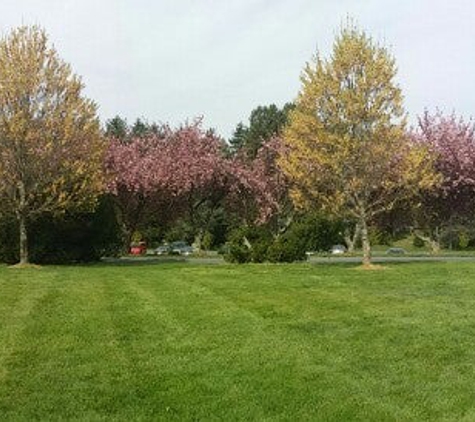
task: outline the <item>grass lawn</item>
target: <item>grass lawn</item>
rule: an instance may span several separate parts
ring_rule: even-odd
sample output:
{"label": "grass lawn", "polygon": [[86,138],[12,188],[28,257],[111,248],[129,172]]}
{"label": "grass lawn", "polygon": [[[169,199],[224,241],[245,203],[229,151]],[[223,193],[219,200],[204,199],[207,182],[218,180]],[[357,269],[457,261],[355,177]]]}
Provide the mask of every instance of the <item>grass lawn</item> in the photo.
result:
{"label": "grass lawn", "polygon": [[221,420],[424,421],[475,421],[475,263],[416,263],[387,266],[385,271],[358,271],[349,266],[298,265],[210,266],[175,264],[115,266],[61,267],[21,270],[0,267],[0,420],[80,420],[89,421],[112,420]]}

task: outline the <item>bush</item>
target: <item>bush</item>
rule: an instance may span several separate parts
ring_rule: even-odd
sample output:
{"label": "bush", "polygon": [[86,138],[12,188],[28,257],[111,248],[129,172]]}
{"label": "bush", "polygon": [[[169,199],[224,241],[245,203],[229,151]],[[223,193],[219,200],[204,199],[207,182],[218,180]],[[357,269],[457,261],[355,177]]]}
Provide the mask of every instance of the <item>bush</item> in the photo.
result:
{"label": "bush", "polygon": [[328,251],[332,245],[343,242],[341,233],[343,226],[341,222],[328,219],[319,214],[302,216],[298,219],[288,228],[287,232],[275,238],[269,228],[264,226],[258,227],[242,227],[232,232],[228,241],[229,249],[225,256],[226,260],[237,263],[252,262],[258,263],[267,261],[274,262],[292,262],[306,260],[306,251]]}
{"label": "bush", "polygon": [[303,252],[310,251],[327,251],[335,244],[340,244],[344,242],[342,235],[343,229],[343,223],[340,221],[333,220],[319,214],[312,214],[303,216],[292,224],[289,228],[286,233],[287,236],[294,236],[299,239],[302,246]]}
{"label": "bush", "polygon": [[208,231],[206,231],[202,239],[202,248],[206,251],[212,250],[211,249],[213,245],[213,234]]}
{"label": "bush", "polygon": [[[121,247],[120,233],[112,207],[107,199],[103,199],[94,213],[81,213],[67,214],[61,217],[43,216],[29,224],[29,249],[31,262],[42,264],[56,264],[78,262],[88,262],[95,261],[106,255],[116,255]],[[0,261],[7,263],[13,263],[18,262],[19,258],[18,226],[16,220],[11,217],[3,219],[0,223]]]}
{"label": "bush", "polygon": [[458,240],[458,248],[461,249],[467,249],[469,245],[470,241],[470,236],[468,232],[466,231],[462,231],[459,233]]}
{"label": "bush", "polygon": [[450,227],[442,231],[441,239],[441,243],[442,247],[449,249],[462,250],[466,249],[470,246],[471,240],[473,237],[473,230],[472,228],[460,225],[458,226]]}
{"label": "bush", "polygon": [[374,227],[370,227],[368,235],[369,235],[369,240],[372,245],[381,245],[390,246],[393,240],[390,233],[388,231],[384,231]]}
{"label": "bush", "polygon": [[425,246],[425,242],[418,236],[414,236],[413,241],[413,246],[417,248],[421,248]]}
{"label": "bush", "polygon": [[195,237],[195,231],[192,225],[188,221],[184,220],[179,220],[166,232],[164,237],[167,242],[184,241],[191,245],[194,241]]}
{"label": "bush", "polygon": [[294,233],[290,233],[278,238],[269,248],[267,254],[267,259],[271,262],[277,263],[278,262],[289,262],[302,261],[306,259],[305,239],[300,238]]}
{"label": "bush", "polygon": [[19,258],[18,250],[19,248],[19,238],[17,221],[13,216],[8,216],[3,218],[0,222],[0,262],[11,264],[18,262]]}
{"label": "bush", "polygon": [[299,233],[293,232],[286,233],[275,240],[270,231],[263,227],[247,227],[235,230],[231,235],[228,245],[228,251],[225,257],[226,261],[237,263],[245,263],[247,262],[260,263],[268,261],[273,262],[289,262],[300,261],[306,259],[305,239],[301,238]]}
{"label": "bush", "polygon": [[228,252],[225,256],[225,259],[229,262],[239,263],[254,262],[258,263],[266,261],[267,255],[267,251],[273,240],[272,235],[269,230],[263,227],[242,227],[231,232],[228,243]]}

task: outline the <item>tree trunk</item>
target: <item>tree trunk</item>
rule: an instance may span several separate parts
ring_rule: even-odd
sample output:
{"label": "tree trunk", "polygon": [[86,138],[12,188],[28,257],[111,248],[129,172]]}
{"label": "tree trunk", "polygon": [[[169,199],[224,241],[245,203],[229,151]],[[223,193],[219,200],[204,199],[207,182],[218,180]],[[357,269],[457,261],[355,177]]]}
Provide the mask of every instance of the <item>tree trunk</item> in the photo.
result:
{"label": "tree trunk", "polygon": [[246,236],[244,236],[243,241],[243,243],[249,250],[252,249],[252,245]]}
{"label": "tree trunk", "polygon": [[113,197],[113,203],[114,213],[121,231],[121,241],[122,245],[121,249],[122,255],[127,255],[130,251],[130,245],[132,240],[133,232],[129,227],[127,223],[127,219],[125,215],[126,214],[121,206],[120,199],[116,197]]}
{"label": "tree trunk", "polygon": [[440,253],[441,249],[440,242],[440,234],[438,226],[434,231],[429,234],[431,235],[426,236],[416,231],[414,231],[414,235],[430,246],[431,250],[431,253],[436,255]]}
{"label": "tree trunk", "polygon": [[431,253],[435,255],[441,254],[440,253],[441,249],[440,244],[437,240],[433,239],[430,240]]}
{"label": "tree trunk", "polygon": [[366,221],[364,217],[362,217],[360,221],[361,238],[363,251],[363,260],[362,262],[364,266],[368,266],[371,265],[371,247],[369,238],[367,225]]}
{"label": "tree trunk", "polygon": [[19,202],[19,206],[17,212],[17,217],[19,225],[19,241],[20,251],[19,249],[20,257],[20,265],[29,263],[28,240],[27,228],[26,221],[26,196],[25,187],[23,182],[19,182],[18,186]]}
{"label": "tree trunk", "polygon": [[432,251],[431,252],[436,255],[440,254],[441,249],[440,242],[440,232],[439,227],[436,227],[433,234],[430,239],[429,243]]}
{"label": "tree trunk", "polygon": [[354,231],[352,236],[349,228],[345,229],[343,236],[346,244],[348,253],[354,253],[356,245],[356,241],[357,242],[360,235],[361,230],[360,225],[359,223],[356,223]]}
{"label": "tree trunk", "polygon": [[27,230],[25,218],[23,214],[20,214],[19,219],[20,242],[20,264],[27,264],[29,263],[28,240]]}
{"label": "tree trunk", "polygon": [[[122,214],[120,211],[119,214],[115,214],[118,216],[119,224],[121,231],[122,254],[126,256],[129,252],[132,239],[133,232],[128,227],[126,223],[124,218],[122,218]],[[120,218],[119,216],[120,213]]]}
{"label": "tree trunk", "polygon": [[202,249],[203,238],[204,234],[203,231],[201,229],[195,234],[194,239],[193,245],[199,253],[200,251],[201,253]]}

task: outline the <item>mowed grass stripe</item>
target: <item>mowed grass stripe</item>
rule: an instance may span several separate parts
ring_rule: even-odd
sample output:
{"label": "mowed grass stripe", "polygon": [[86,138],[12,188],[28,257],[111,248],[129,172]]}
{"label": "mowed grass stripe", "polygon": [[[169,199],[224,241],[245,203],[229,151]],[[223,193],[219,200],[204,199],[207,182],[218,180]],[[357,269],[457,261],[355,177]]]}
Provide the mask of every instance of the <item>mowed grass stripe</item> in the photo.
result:
{"label": "mowed grass stripe", "polygon": [[[324,418],[325,408],[342,420],[353,414],[365,414],[365,408],[369,409],[369,415],[386,420],[398,416],[399,409],[394,409],[390,412],[381,405],[380,398],[373,400],[367,391],[360,395],[357,388],[351,390],[351,385],[362,381],[353,379],[347,356],[345,343],[349,334],[356,328],[353,322],[366,313],[364,308],[354,307],[358,300],[351,296],[343,298],[332,292],[326,292],[321,289],[309,290],[319,286],[314,277],[319,281],[320,277],[315,277],[315,268],[302,268],[299,275],[293,274],[278,287],[272,279],[272,270],[255,267],[259,280],[265,286],[256,294],[237,294],[236,290],[232,290],[234,301],[260,319],[267,327],[267,335],[274,340],[273,348],[263,347],[271,371],[282,376],[280,384],[273,380],[272,385],[264,386],[264,391],[271,392],[272,400],[266,411],[267,415],[272,414],[272,406],[277,414],[282,410],[280,404],[286,402],[286,398],[290,395],[295,399],[286,410],[309,415],[320,413]],[[335,311],[346,314],[347,318],[343,327],[339,324],[335,324],[331,317]],[[342,384],[348,387],[347,398],[342,406]],[[309,316],[307,304],[312,305],[316,315]],[[312,384],[316,379],[323,388],[316,388]],[[296,294],[302,285],[306,287],[301,294]],[[269,351],[278,351],[279,356],[273,356]],[[309,342],[309,334],[313,337],[314,341]],[[275,345],[275,339],[280,339],[279,343]],[[335,346],[331,344],[340,339]],[[270,403],[264,399],[263,403]],[[220,290],[225,294],[225,289]]]}
{"label": "mowed grass stripe", "polygon": [[474,420],[475,357],[473,343],[475,336],[475,266],[471,264],[433,264],[390,265],[385,272],[361,272],[346,266],[334,267],[302,265],[197,267],[182,265],[132,266],[50,267],[29,273],[0,268],[0,288],[6,293],[0,297],[0,315],[6,318],[0,329],[1,339],[9,339],[12,351],[0,364],[6,376],[0,380],[0,420],[398,420]]}
{"label": "mowed grass stripe", "polygon": [[[261,345],[265,344],[265,350],[278,351],[283,352],[286,357],[286,363],[288,364],[289,357],[302,356],[302,349],[296,351],[296,353],[288,353],[288,350],[285,350],[280,344],[280,347],[276,347],[275,348],[276,344],[267,344],[263,341],[265,336],[261,334],[259,341],[256,344],[255,348]],[[185,291],[189,292],[190,290],[196,292],[197,290],[201,294],[203,290],[202,286],[196,287],[196,283],[199,283],[198,278],[200,274],[194,274],[193,279],[194,285],[190,285],[178,290],[183,292]],[[177,306],[177,309],[185,309],[188,313],[192,313],[196,317],[197,315],[196,306],[191,305],[183,307],[181,306]],[[330,376],[334,379],[330,384],[339,384],[335,383],[334,362],[330,362],[330,365],[327,367],[333,368]],[[368,399],[355,403],[360,407],[366,403],[371,405],[371,400]],[[266,362],[270,362],[272,365],[276,365],[276,360],[268,357],[266,357]],[[344,378],[348,378],[348,374],[352,373],[345,368],[343,370]],[[311,347],[313,354],[318,349],[318,345],[312,345]],[[275,331],[272,335],[273,343],[275,343],[276,338]],[[209,317],[209,315],[206,315],[205,321],[213,321]],[[345,379],[345,382],[351,384],[352,379]],[[237,314],[236,310],[233,309],[233,313],[242,318],[242,316]],[[354,316],[354,308],[351,313],[352,319]],[[179,282],[174,281],[174,285],[179,285]],[[212,305],[209,301],[205,301],[208,305]],[[186,294],[187,299],[190,299],[189,294]],[[232,350],[236,350],[234,343]],[[259,298],[255,298],[255,301],[259,301]],[[194,299],[191,303],[197,303]],[[285,381],[289,384],[289,378]],[[186,273],[182,276],[186,278]],[[334,400],[339,403],[339,399]],[[207,280],[203,276],[202,279]],[[251,314],[255,316],[255,312]],[[236,360],[233,361],[237,364]],[[354,303],[354,300],[350,301]],[[276,393],[273,390],[272,393]],[[203,282],[206,283],[206,281]],[[253,342],[250,343],[253,344]]]}
{"label": "mowed grass stripe", "polygon": [[30,315],[36,315],[35,309],[38,305],[38,301],[46,294],[47,290],[40,286],[31,284],[24,281],[11,280],[5,277],[0,280],[0,381],[1,384],[8,375],[8,362],[11,356],[15,354],[17,346],[21,347],[25,337],[24,331]]}
{"label": "mowed grass stripe", "polygon": [[[185,271],[179,271],[174,279],[161,279],[159,291],[155,283],[140,283],[126,284],[130,289],[127,296],[130,302],[126,309],[141,309],[141,311],[128,316],[127,320],[138,319],[136,334],[148,335],[147,351],[154,342],[152,333],[156,333],[156,309],[165,307],[174,311],[160,315],[173,323],[165,336],[160,338],[160,345],[152,356],[152,366],[149,360],[137,359],[138,373],[143,373],[145,379],[166,387],[160,394],[168,399],[164,402],[165,410],[172,414],[180,414],[192,405],[192,409],[207,407],[207,416],[212,417],[214,409],[229,408],[238,394],[235,379],[243,376],[240,360],[244,360],[247,366],[253,363],[256,372],[262,371],[262,365],[266,365],[268,360],[249,362],[249,354],[240,351],[239,343],[260,345],[264,340],[264,334],[252,313],[244,312],[228,301],[223,300],[207,290]],[[272,343],[271,351],[281,350]],[[223,348],[229,350],[229,354],[222,354]],[[216,373],[222,374],[221,378],[216,379]],[[141,383],[142,389],[148,382]],[[144,342],[134,342],[140,346]],[[153,321],[153,325],[147,323]]]}
{"label": "mowed grass stripe", "polygon": [[[181,397],[187,393],[196,398],[196,406],[204,405],[218,408],[228,408],[240,395],[240,390],[248,390],[254,386],[258,390],[255,398],[259,399],[260,386],[255,384],[255,380],[263,371],[267,371],[272,379],[275,372],[278,383],[286,386],[286,381],[281,372],[275,371],[276,355],[284,368],[291,368],[293,362],[289,362],[288,345],[272,333],[268,334],[262,328],[264,320],[259,316],[248,310],[241,310],[234,304],[211,293],[186,271],[179,271],[175,279],[163,279],[159,290],[160,295],[153,300],[171,300],[175,313],[174,321],[184,321],[173,329],[180,335],[170,339],[164,339],[165,347],[163,359],[168,359],[161,365],[165,372],[163,383],[170,383],[168,394],[170,400],[165,404],[168,411],[179,413],[184,402],[189,407],[189,396],[186,403]],[[145,309],[132,298],[138,291],[150,309],[155,311],[156,307],[150,305],[151,298],[143,282],[134,282],[128,295],[120,294],[120,303],[125,296],[129,302],[125,309]],[[253,405],[253,413],[260,407],[273,406],[269,400],[257,400]],[[141,321],[135,334],[142,332],[152,318],[146,314],[145,323]],[[146,376],[151,377],[153,368],[147,367]],[[136,311],[125,320],[137,319]],[[217,382],[216,375],[217,371],[224,376]],[[275,397],[275,389],[268,392],[271,398]],[[228,354],[222,354],[223,347],[229,350]],[[207,378],[209,372],[213,376],[208,382]],[[247,380],[249,372],[252,377],[251,382]],[[155,363],[161,356],[154,355]],[[124,317],[119,311],[115,314]],[[146,332],[153,332],[155,327]],[[248,359],[254,355],[254,359]]]}
{"label": "mowed grass stripe", "polygon": [[[471,306],[464,308],[459,306],[459,298],[466,297],[470,304],[473,300],[457,287],[452,285],[446,265],[439,268],[440,273],[437,279],[419,280],[428,283],[421,285],[406,277],[402,266],[396,266],[386,273],[384,279],[377,273],[362,273],[349,270],[340,272],[340,283],[333,283],[331,290],[322,289],[320,281],[314,285],[308,277],[299,277],[285,282],[284,295],[299,285],[305,287],[302,294],[289,296],[292,303],[291,311],[280,289],[274,294],[267,291],[264,296],[246,295],[246,303],[281,324],[286,335],[305,349],[307,353],[300,354],[303,365],[294,373],[301,374],[313,367],[317,369],[313,375],[319,377],[322,382],[328,374],[325,403],[335,409],[342,405],[348,409],[348,402],[342,399],[342,385],[348,387],[354,384],[356,388],[348,390],[348,396],[359,397],[352,412],[356,413],[365,407],[370,407],[373,416],[379,408],[390,407],[392,415],[408,416],[417,420],[423,418],[428,407],[433,411],[453,403],[454,410],[462,410],[474,397],[470,395],[463,404],[458,397],[439,395],[431,401],[434,391],[429,391],[429,400],[420,400],[425,389],[429,390],[440,380],[441,370],[446,370],[445,357],[458,355],[461,350],[470,352],[463,358],[468,362],[473,362],[473,355],[468,344],[460,346],[460,340],[451,332],[451,328],[441,324],[443,329],[427,330],[425,324],[437,324],[450,318],[450,323],[461,324]],[[434,365],[436,370],[426,372],[428,380],[421,385],[420,372],[413,378],[407,371],[410,366],[405,363],[408,358],[416,361],[424,356],[423,365]],[[398,390],[413,391],[414,395],[405,395],[400,406],[390,404]],[[450,370],[443,375],[450,378],[449,387],[457,383],[460,375]],[[364,377],[354,377],[354,369],[360,367],[365,369]],[[301,334],[289,333],[289,326]],[[368,390],[360,391],[364,381]],[[414,397],[414,403],[407,407],[408,396],[411,402]],[[405,291],[403,296],[396,293],[399,289]],[[330,268],[317,268],[324,273]],[[388,418],[383,409],[381,417]],[[383,379],[389,374],[388,383]],[[419,271],[417,266],[410,269]],[[456,284],[460,284],[455,274]]]}
{"label": "mowed grass stripe", "polygon": [[[105,362],[110,359],[110,353],[103,353],[103,347],[94,347],[95,343],[106,346],[112,330],[108,328],[100,308],[109,300],[101,301],[101,285],[79,280],[67,271],[58,270],[62,277],[52,277],[51,282],[43,286],[46,291],[41,304],[27,322],[25,330],[25,339],[22,345],[8,365],[10,373],[17,375],[7,380],[6,387],[10,392],[10,396],[2,396],[10,415],[22,416],[26,420],[48,414],[54,414],[56,409],[61,409],[65,417],[72,417],[86,408],[92,408],[101,392],[101,377],[107,387],[112,380],[109,373],[104,374]],[[25,402],[34,405],[29,407],[22,406]],[[38,274],[42,274],[45,269],[38,270]],[[25,376],[19,376],[23,370]],[[49,400],[43,400],[46,394]]]}

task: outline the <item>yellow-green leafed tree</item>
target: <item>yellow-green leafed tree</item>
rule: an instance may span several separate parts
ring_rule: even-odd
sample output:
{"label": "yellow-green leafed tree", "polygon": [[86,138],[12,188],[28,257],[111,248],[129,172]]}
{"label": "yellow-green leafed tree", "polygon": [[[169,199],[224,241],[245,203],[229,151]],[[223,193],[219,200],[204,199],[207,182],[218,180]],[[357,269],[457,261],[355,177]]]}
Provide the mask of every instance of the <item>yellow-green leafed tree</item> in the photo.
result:
{"label": "yellow-green leafed tree", "polygon": [[319,55],[305,67],[301,78],[302,86],[296,102],[296,107],[290,114],[289,123],[284,132],[284,151],[280,160],[281,166],[292,182],[292,196],[296,205],[304,208],[319,207],[338,216],[352,217],[360,226],[364,255],[363,264],[371,264],[371,249],[368,234],[368,225],[376,214],[392,207],[396,201],[407,197],[420,187],[427,187],[433,184],[437,178],[433,172],[431,160],[425,150],[409,142],[406,132],[401,90],[395,82],[396,68],[395,61],[385,48],[377,44],[362,31],[350,24],[342,29],[336,38],[330,58],[326,60]]}
{"label": "yellow-green leafed tree", "polygon": [[82,95],[83,85],[79,77],[73,74],[70,66],[59,58],[54,48],[49,45],[45,32],[41,28],[24,26],[13,30],[0,40],[0,190],[1,212],[15,214],[18,220],[20,241],[20,264],[28,263],[28,223],[37,214],[62,212],[68,209],[92,207],[103,187],[102,164],[104,145],[94,103]]}

